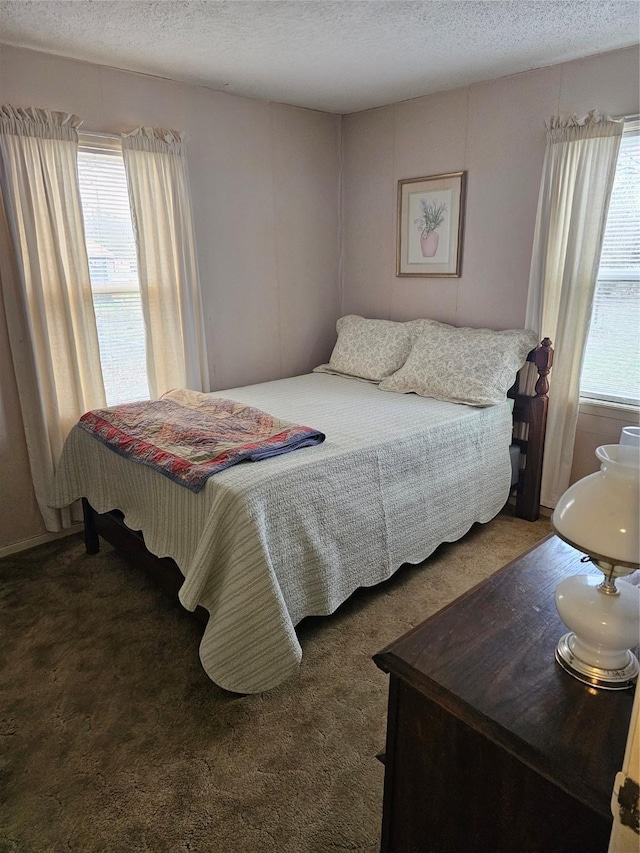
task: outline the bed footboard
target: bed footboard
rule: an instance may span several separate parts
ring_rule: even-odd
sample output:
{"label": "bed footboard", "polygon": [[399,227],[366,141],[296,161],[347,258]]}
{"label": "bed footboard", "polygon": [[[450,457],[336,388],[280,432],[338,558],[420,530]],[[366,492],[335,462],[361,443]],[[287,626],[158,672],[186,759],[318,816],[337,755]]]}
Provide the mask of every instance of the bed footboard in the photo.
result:
{"label": "bed footboard", "polygon": [[537,520],[540,513],[540,494],[547,414],[549,385],[548,378],[553,362],[553,348],[549,338],[545,338],[538,347],[529,354],[527,361],[536,367],[537,378],[533,395],[520,387],[525,382],[519,373],[514,385],[507,395],[514,400],[513,420],[514,424],[514,443],[519,446],[522,460],[519,481],[516,488],[516,516],[531,521]]}
{"label": "bed footboard", "polygon": [[93,555],[99,553],[99,537],[96,519],[97,515],[89,503],[86,498],[82,498],[82,505],[84,528],[84,536],[85,546],[87,554]]}
{"label": "bed footboard", "polygon": [[[87,499],[83,497],[82,502],[84,522],[84,535],[87,554],[98,554],[100,536],[115,548],[126,555],[131,563],[144,568],[163,589],[170,593],[172,600],[185,612],[178,602],[178,592],[185,579],[175,561],[167,557],[160,558],[149,552],[145,545],[141,532],[132,530],[125,525],[123,514],[117,510],[99,514],[90,504]],[[208,612],[199,605],[193,614],[201,624],[206,625],[209,617]]]}

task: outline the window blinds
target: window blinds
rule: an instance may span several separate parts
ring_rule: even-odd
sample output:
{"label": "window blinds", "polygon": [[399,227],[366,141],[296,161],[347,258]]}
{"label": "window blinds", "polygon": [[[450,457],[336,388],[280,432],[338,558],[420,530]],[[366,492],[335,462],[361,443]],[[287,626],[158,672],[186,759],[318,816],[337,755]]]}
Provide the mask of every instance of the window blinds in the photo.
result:
{"label": "window blinds", "polygon": [[602,249],[597,285],[581,380],[581,397],[633,405],[640,405],[640,120],[625,123],[625,132],[622,138]]}
{"label": "window blinds", "polygon": [[84,216],[85,232],[105,389],[108,406],[147,398],[149,394],[146,371],[145,334],[137,271],[136,249],[132,225],[127,184],[119,138],[80,133],[80,148],[78,160],[79,183]]}

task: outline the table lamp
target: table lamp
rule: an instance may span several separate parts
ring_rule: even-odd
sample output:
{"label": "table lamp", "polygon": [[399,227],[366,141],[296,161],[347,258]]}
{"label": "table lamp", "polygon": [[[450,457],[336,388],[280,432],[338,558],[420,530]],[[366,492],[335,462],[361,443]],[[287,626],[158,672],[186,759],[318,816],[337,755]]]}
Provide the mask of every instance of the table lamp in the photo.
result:
{"label": "table lamp", "polygon": [[638,660],[631,650],[640,640],[640,589],[627,581],[616,585],[617,578],[632,574],[640,565],[640,448],[634,444],[599,446],[595,453],[601,464],[601,470],[574,483],[561,497],[552,515],[551,524],[556,535],[586,555],[583,561],[593,563],[605,575],[576,575],[562,581],[556,589],[556,606],[562,619],[570,630],[559,641],[555,653],[557,662],[575,678],[592,686],[611,690],[628,688],[636,680],[639,669]]}

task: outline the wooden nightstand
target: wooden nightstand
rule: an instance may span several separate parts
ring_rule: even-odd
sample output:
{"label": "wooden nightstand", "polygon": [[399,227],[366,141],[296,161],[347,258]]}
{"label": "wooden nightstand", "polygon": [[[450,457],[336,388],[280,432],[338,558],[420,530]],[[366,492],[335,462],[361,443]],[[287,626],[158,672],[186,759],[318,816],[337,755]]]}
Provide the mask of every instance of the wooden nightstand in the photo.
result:
{"label": "wooden nightstand", "polygon": [[552,535],[488,579],[373,657],[390,678],[383,817],[382,850],[397,853],[477,853],[534,853],[606,851],[611,827],[610,801],[616,772],[621,769],[634,691],[597,691],[566,674],[554,660],[554,648],[565,629],[553,604],[555,588],[562,578],[589,570],[579,562],[582,555]]}

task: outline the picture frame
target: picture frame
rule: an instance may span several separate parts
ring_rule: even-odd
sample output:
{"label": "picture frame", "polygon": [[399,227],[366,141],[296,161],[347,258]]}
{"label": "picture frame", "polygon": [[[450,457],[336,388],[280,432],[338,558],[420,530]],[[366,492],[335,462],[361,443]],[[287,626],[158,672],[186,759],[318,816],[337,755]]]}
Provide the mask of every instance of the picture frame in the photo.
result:
{"label": "picture frame", "polygon": [[398,180],[397,219],[397,254],[396,277],[461,277],[466,171],[457,172],[402,180]]}

